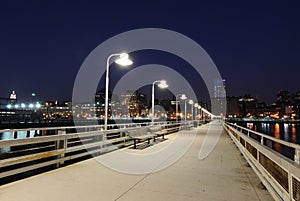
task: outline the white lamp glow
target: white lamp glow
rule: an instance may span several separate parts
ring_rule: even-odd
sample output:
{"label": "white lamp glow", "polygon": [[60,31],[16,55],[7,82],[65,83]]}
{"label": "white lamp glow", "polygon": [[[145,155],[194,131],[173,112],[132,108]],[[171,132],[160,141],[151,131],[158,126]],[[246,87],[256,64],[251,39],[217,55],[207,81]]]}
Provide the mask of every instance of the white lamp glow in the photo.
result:
{"label": "white lamp glow", "polygon": [[134,63],[129,59],[129,55],[127,53],[124,53],[120,54],[119,58],[115,60],[116,63],[122,66],[126,66],[131,65]]}

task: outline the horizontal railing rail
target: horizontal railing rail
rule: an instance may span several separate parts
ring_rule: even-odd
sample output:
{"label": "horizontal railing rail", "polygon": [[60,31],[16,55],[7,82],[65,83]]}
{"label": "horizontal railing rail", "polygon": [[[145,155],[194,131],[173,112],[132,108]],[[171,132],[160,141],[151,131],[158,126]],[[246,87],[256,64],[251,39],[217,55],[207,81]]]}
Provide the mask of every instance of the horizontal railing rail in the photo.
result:
{"label": "horizontal railing rail", "polygon": [[[224,128],[246,159],[249,164],[257,174],[261,181],[268,190],[275,200],[294,201],[300,201],[300,174],[299,155],[300,145],[295,144],[271,137],[261,133],[247,129],[237,125],[229,123],[224,123]],[[265,142],[266,139],[279,144],[286,146],[295,150],[294,160],[291,159],[279,153],[271,147],[267,146]],[[260,136],[258,138],[254,136]]]}
{"label": "horizontal railing rail", "polygon": [[[262,145],[266,145],[267,146],[273,150],[282,154],[286,157],[287,157],[293,160],[299,164],[300,162],[300,145],[290,142],[285,141],[256,131],[240,126],[236,124],[230,123],[227,122],[227,124],[232,126],[234,128],[243,133],[249,137],[253,138],[257,141],[259,141]],[[287,153],[281,152],[275,149],[273,145],[275,143],[284,146],[291,149],[292,151],[291,150],[292,155],[288,155]]]}
{"label": "horizontal railing rail", "polygon": [[[26,133],[26,135],[23,134],[23,138],[29,138],[33,136],[35,137],[40,136],[54,135],[61,134],[66,133],[64,134],[77,133],[91,131],[95,130],[99,131],[104,130],[104,125],[83,125],[81,126],[73,126],[53,127],[46,127],[32,128],[12,129],[4,129],[0,130],[0,135],[4,133],[11,133],[12,137],[9,138],[14,139],[18,139],[20,135],[21,132]],[[107,128],[110,130],[110,129],[123,128],[136,127],[147,126],[151,125],[151,122],[145,122],[141,123],[129,123],[113,124],[109,124]],[[155,122],[155,125],[165,124],[166,122]],[[168,121],[167,123],[173,123],[175,122]]]}
{"label": "horizontal railing rail", "polygon": [[[132,139],[128,136],[126,131],[144,126],[151,126],[151,123],[133,123],[129,124],[108,125],[112,128],[114,127],[117,129],[103,130],[103,125],[67,127],[37,128],[40,130],[57,130],[55,135],[33,137],[33,138],[14,139],[8,140],[0,140],[0,151],[2,148],[2,153],[0,153],[0,181],[4,182],[8,178],[23,174],[32,171],[41,170],[41,173],[47,167],[56,168],[82,160],[87,157],[96,156],[119,148],[133,145]],[[168,122],[155,122],[154,125],[160,125],[169,133],[175,132],[183,128],[182,123]],[[67,133],[66,129],[76,129],[82,132],[77,132]],[[15,129],[12,131],[28,130],[32,130],[30,129]],[[5,132],[13,132],[10,130],[5,130]]]}

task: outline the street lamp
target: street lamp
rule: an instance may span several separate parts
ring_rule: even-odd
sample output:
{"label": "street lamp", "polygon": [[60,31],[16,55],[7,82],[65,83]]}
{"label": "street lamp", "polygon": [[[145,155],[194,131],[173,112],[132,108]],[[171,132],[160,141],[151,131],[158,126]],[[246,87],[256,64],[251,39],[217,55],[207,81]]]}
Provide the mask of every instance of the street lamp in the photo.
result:
{"label": "street lamp", "polygon": [[106,79],[105,96],[105,108],[104,129],[107,130],[108,112],[108,100],[109,82],[109,71],[110,59],[113,57],[120,57],[115,60],[115,62],[118,64],[122,66],[127,66],[132,64],[133,62],[129,59],[129,55],[126,53],[115,53],[117,54],[112,54],[107,58],[106,65]]}
{"label": "street lamp", "polygon": [[194,106],[196,108],[195,111],[195,120],[197,120],[197,115],[198,103],[195,103]]}
{"label": "street lamp", "polygon": [[185,100],[185,113],[184,111],[185,120],[186,122],[186,117],[187,115],[186,116],[187,111],[186,106],[187,108],[187,102],[192,101],[190,100]]}
{"label": "street lamp", "polygon": [[199,110],[199,119],[202,120],[203,114],[202,108],[199,104],[198,108]]}
{"label": "street lamp", "polygon": [[182,96],[179,98],[182,100],[186,100],[187,98],[185,94],[180,94],[176,95],[176,124],[178,121],[178,113],[177,115],[178,111],[178,96]]}
{"label": "street lamp", "polygon": [[154,121],[154,88],[156,87],[154,87],[156,83],[158,83],[158,87],[162,88],[166,88],[169,86],[167,85],[165,80],[157,80],[153,82],[152,85],[152,121],[151,121],[153,125]]}
{"label": "street lamp", "polygon": [[193,110],[194,104],[193,100],[189,100],[189,102],[187,103],[191,104],[191,120],[193,120]]}

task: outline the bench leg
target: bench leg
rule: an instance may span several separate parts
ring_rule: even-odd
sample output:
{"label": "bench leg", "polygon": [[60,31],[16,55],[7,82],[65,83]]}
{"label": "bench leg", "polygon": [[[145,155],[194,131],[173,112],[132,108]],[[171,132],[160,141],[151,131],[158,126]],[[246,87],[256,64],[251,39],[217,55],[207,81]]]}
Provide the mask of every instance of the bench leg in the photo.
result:
{"label": "bench leg", "polygon": [[164,133],[162,136],[162,139],[164,139]]}
{"label": "bench leg", "polygon": [[134,149],[136,149],[136,139],[134,139]]}
{"label": "bench leg", "polygon": [[150,144],[150,138],[148,138],[148,144]]}
{"label": "bench leg", "polygon": [[157,141],[156,140],[156,137],[154,136],[153,142]]}

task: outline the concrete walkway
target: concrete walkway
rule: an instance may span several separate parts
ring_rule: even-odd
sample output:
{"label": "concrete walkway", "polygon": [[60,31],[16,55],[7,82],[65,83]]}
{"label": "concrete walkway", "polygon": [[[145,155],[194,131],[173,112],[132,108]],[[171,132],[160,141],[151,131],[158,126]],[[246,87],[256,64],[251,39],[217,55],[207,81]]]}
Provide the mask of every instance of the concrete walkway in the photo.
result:
{"label": "concrete walkway", "polygon": [[[259,180],[243,158],[224,130],[214,150],[203,160],[199,160],[199,151],[207,131],[210,126],[215,126],[222,129],[220,124],[213,122],[198,128],[196,137],[188,151],[175,163],[169,167],[155,173],[140,175],[135,175],[120,173],[109,169],[101,165],[97,160],[93,159],[88,160],[9,184],[0,187],[0,200],[3,201],[75,201],[114,201],[112,200],[125,201],[188,201],[210,200],[217,201],[225,200],[236,201],[256,201],[273,200],[267,191],[261,188]],[[146,154],[151,151],[156,150],[175,139],[175,135],[169,135],[167,140],[156,144],[148,148],[141,150],[126,149],[130,152],[141,152]],[[188,136],[193,131],[180,131],[178,135]],[[108,153],[112,156],[118,153],[118,151]],[[106,157],[109,155],[106,154],[98,157]]]}

